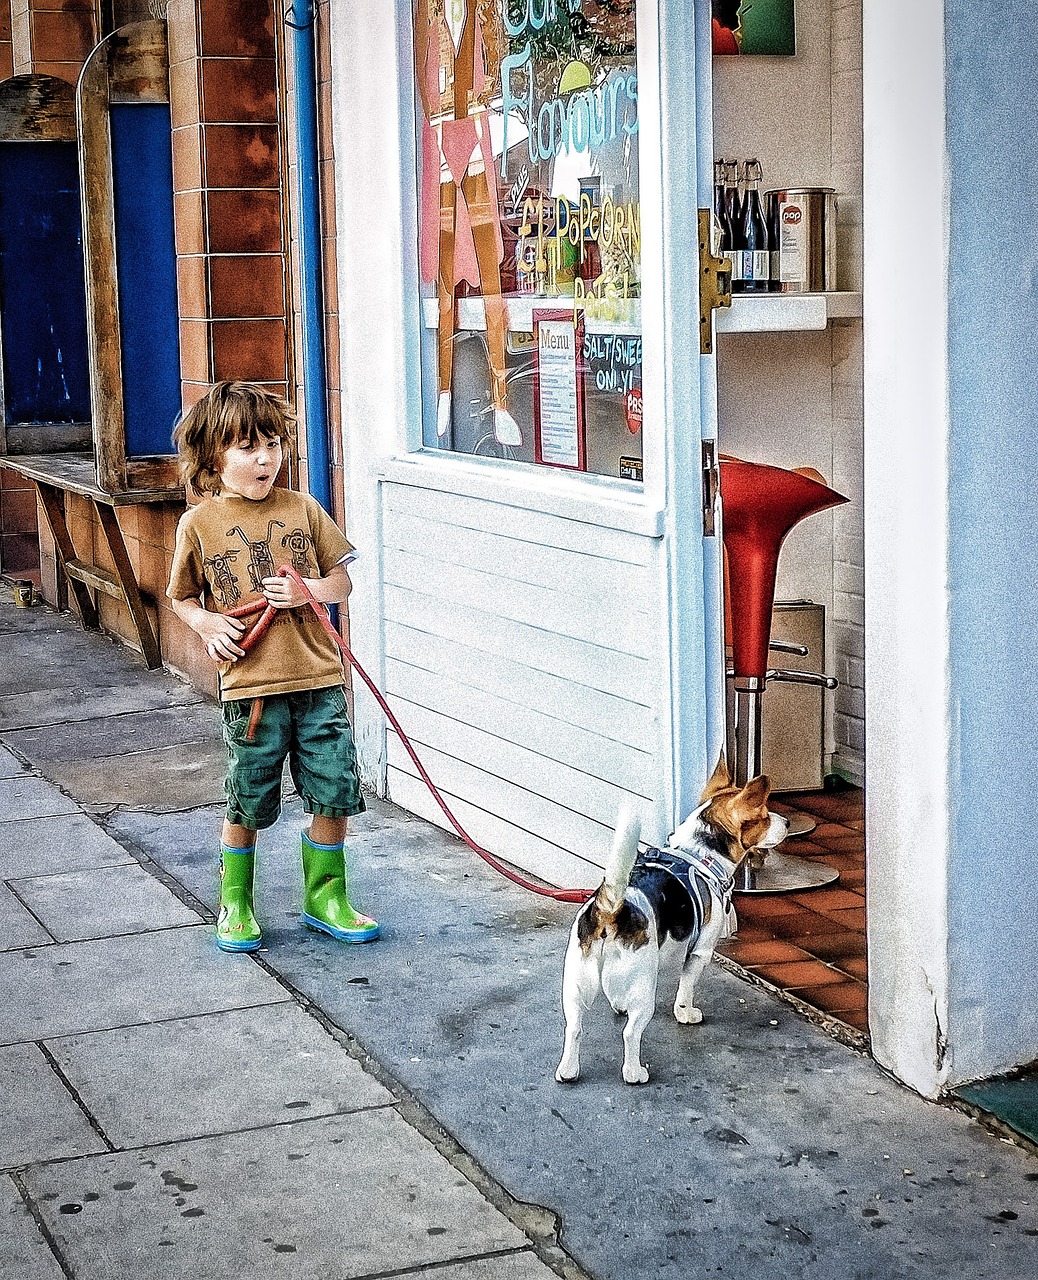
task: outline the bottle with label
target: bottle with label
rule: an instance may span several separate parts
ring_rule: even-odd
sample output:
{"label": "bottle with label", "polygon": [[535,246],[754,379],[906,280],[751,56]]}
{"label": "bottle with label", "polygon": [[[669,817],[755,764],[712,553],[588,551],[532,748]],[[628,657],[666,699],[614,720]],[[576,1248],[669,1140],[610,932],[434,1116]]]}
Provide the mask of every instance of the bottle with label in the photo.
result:
{"label": "bottle with label", "polygon": [[739,194],[740,165],[737,160],[725,161],[724,190],[724,202],[730,230],[730,246],[725,252],[731,263],[731,291],[735,293],[743,291],[743,265],[741,237],[742,233],[741,224],[742,204]]}
{"label": "bottle with label", "polygon": [[754,293],[768,292],[771,270],[768,228],[761,206],[759,187],[762,177],[761,167],[757,159],[748,159],[745,166],[745,193],[743,198],[736,248],[741,251],[742,269],[740,274],[741,292]]}
{"label": "bottle with label", "polygon": [[714,251],[727,259],[731,267],[734,268],[733,255],[733,236],[725,196],[725,174],[727,163],[723,158],[715,161],[714,216],[719,238],[717,244],[713,246]]}

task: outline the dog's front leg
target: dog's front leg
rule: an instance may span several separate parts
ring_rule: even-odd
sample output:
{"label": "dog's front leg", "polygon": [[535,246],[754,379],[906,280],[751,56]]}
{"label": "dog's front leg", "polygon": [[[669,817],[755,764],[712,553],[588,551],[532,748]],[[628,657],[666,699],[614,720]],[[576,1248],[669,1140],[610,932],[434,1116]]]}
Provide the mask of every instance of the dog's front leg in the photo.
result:
{"label": "dog's front leg", "polygon": [[585,1011],[591,1008],[600,989],[600,978],[597,964],[592,958],[583,956],[578,943],[572,942],[567,953],[564,967],[563,988],[563,1008],[566,1024],[563,1054],[555,1073],[556,1080],[560,1082],[573,1082],[579,1077],[579,1051]]}
{"label": "dog's front leg", "polygon": [[694,1005],[694,990],[697,982],[712,955],[712,949],[704,954],[697,949],[688,951],[682,967],[674,1008],[674,1016],[679,1023],[693,1025],[701,1023],[703,1019],[702,1011]]}

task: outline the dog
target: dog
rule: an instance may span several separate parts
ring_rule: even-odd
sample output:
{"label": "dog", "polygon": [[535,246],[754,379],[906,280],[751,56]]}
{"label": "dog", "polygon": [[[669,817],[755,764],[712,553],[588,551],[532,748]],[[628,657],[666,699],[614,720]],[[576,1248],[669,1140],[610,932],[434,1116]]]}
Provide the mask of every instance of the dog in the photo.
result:
{"label": "dog", "polygon": [[564,964],[563,1007],[566,1023],[564,1051],[554,1077],[560,1082],[573,1082],[579,1077],[579,1051],[584,1017],[602,989],[616,1014],[625,1014],[623,1078],[630,1085],[647,1083],[649,1071],[641,1061],[641,1039],[654,1013],[661,957],[676,952],[681,956],[681,971],[673,1013],[679,1024],[701,1023],[702,1013],[694,1004],[694,987],[719,941],[734,931],[731,898],[737,868],[752,850],[774,848],[786,837],[789,822],[766,808],[771,782],[763,774],[740,787],[733,785],[723,754],[695,810],[678,827],[663,850],[638,851],[640,824],[627,810],[619,818],[602,886],[578,912],[571,931]]}

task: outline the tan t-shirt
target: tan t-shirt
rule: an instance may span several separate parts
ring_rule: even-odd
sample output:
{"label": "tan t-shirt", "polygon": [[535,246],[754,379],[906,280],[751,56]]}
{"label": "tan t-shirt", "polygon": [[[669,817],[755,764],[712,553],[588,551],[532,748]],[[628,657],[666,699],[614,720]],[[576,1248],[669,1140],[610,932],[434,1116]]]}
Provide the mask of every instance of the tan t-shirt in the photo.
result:
{"label": "tan t-shirt", "polygon": [[[355,549],[312,496],[275,487],[263,501],[254,501],[238,495],[209,495],[183,515],[179,523],[167,595],[172,599],[200,598],[204,607],[221,613],[262,597],[261,582],[283,564],[292,564],[304,579],[325,576]],[[309,605],[295,609],[279,611],[268,631],[241,660],[218,665],[222,701],[332,687],[344,682],[344,670],[338,650]]]}

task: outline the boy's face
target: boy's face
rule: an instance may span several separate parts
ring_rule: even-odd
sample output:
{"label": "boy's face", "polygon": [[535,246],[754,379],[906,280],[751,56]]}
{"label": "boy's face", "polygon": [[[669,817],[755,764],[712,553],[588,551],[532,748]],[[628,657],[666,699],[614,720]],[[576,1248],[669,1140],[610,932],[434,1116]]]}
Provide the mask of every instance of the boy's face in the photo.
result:
{"label": "boy's face", "polygon": [[219,477],[222,492],[238,495],[253,501],[260,501],[266,498],[272,489],[282,464],[283,444],[279,437],[260,438],[256,443],[240,441],[225,451],[220,462]]}

